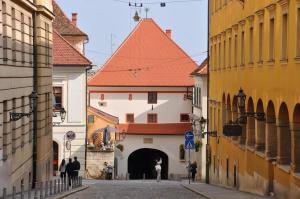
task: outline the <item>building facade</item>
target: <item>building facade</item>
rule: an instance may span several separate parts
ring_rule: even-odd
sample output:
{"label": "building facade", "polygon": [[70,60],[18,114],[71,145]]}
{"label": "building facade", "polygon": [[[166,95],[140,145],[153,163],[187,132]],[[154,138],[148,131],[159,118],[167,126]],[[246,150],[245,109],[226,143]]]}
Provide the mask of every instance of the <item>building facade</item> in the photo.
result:
{"label": "building facade", "polygon": [[[216,138],[210,138],[210,178],[212,182],[235,187],[241,190],[266,195],[273,195],[277,198],[300,198],[299,157],[299,128],[300,100],[299,83],[300,27],[300,2],[295,0],[268,0],[238,1],[233,0],[223,1],[210,1],[210,64],[209,71],[210,75],[209,96],[209,130],[217,130],[220,136]],[[261,113],[265,115],[264,119],[248,117],[246,123],[242,124],[242,135],[237,137],[227,137],[222,134],[222,125],[234,121],[240,116],[239,111],[237,94],[241,87],[247,96],[246,101],[246,111],[250,113]]]}
{"label": "building facade", "polygon": [[192,102],[187,97],[192,94],[193,80],[190,74],[197,66],[194,61],[175,44],[171,37],[171,30],[165,32],[151,19],[143,19],[136,27],[119,48],[106,63],[88,82],[89,100],[89,105],[97,109],[114,116],[119,119],[119,123],[117,127],[119,133],[126,132],[126,137],[119,142],[123,147],[122,153],[116,154],[115,161],[115,170],[116,177],[123,178],[128,177],[131,179],[151,179],[155,178],[155,169],[154,168],[156,161],[162,158],[162,175],[163,179],[173,179],[187,176],[186,164],[187,159],[184,148],[184,134],[187,130],[191,130],[189,115],[192,111]]}
{"label": "building facade", "polygon": [[[193,154],[193,160],[197,162],[197,180],[201,181],[205,181],[206,177],[206,153],[207,135],[201,136],[200,124],[198,121],[202,118],[207,119],[207,59],[191,74],[194,78],[193,99],[193,116],[192,120],[194,120],[193,130],[196,138],[195,141],[197,144],[197,150]],[[207,132],[207,125],[205,125],[205,129],[202,133]]]}
{"label": "building facade", "polygon": [[[21,183],[28,187],[29,182],[44,181],[51,179],[50,171],[52,167],[51,163],[52,157],[52,125],[51,121],[52,79],[52,21],[53,17],[51,0],[36,1],[28,0],[14,1],[8,0],[3,0],[1,3],[1,24],[0,28],[1,36],[1,52],[0,79],[1,83],[0,92],[0,174],[0,189],[6,187],[10,193],[13,184],[19,191]],[[30,113],[27,117],[18,118],[12,119],[12,113]],[[37,96],[37,100],[30,100],[30,95]]]}
{"label": "building facade", "polygon": [[[83,54],[83,47],[78,49],[78,46],[84,46],[86,36],[81,36],[82,40],[78,40],[76,44],[70,42],[72,38],[70,34],[79,32],[83,34],[79,29],[75,20],[69,20],[60,8],[56,2],[53,2],[55,18],[53,25],[54,29],[53,38],[54,43],[53,74],[53,90],[54,104],[53,108],[55,113],[53,119],[53,167],[54,175],[58,174],[58,170],[60,163],[64,158],[67,162],[69,158],[77,157],[81,165],[80,171],[80,175],[84,175],[86,167],[86,148],[87,136],[86,117],[87,109],[86,104],[87,94],[87,71],[90,67],[91,63]],[[62,108],[66,111],[66,116],[64,121],[62,121],[59,113]],[[67,136],[68,132],[75,132],[75,139],[70,141]],[[63,36],[68,34],[69,36]],[[77,38],[76,34],[74,37]]]}

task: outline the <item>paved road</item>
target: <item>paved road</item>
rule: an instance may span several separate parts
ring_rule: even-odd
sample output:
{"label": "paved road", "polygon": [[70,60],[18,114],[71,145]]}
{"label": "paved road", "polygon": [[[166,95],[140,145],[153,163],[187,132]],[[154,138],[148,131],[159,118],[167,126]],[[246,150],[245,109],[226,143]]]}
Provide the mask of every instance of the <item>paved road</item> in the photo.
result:
{"label": "paved road", "polygon": [[89,186],[89,188],[81,192],[79,192],[68,197],[66,199],[124,199],[188,199],[202,199],[204,198],[198,195],[193,192],[186,189],[180,185],[180,182],[163,181],[159,183],[153,181],[86,181],[83,183]]}

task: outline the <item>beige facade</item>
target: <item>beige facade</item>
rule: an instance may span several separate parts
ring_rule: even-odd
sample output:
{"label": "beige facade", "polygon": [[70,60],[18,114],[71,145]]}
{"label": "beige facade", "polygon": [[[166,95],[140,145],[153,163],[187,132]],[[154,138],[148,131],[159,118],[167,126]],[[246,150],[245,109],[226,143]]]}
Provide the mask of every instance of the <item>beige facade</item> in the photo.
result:
{"label": "beige facade", "polygon": [[[33,168],[34,162],[34,157],[33,153],[34,143],[37,143],[36,180],[38,181],[45,180],[50,178],[52,151],[52,93],[52,60],[51,56],[52,36],[52,0],[45,1],[39,0],[35,1],[31,0],[2,0],[0,4],[0,111],[0,189],[4,187],[11,189],[12,185],[16,185],[18,190],[22,181],[27,188],[28,183],[34,179],[35,171]],[[30,113],[30,103],[29,96],[35,89],[38,95],[37,112],[37,123],[34,122],[34,113],[27,117],[23,117],[15,122],[10,119],[10,113]],[[34,46],[36,46],[37,53],[34,56]],[[35,71],[37,75],[36,81],[34,81]],[[35,133],[34,129],[35,124],[37,130]],[[34,29],[34,23],[36,25],[36,31]],[[33,38],[36,32],[36,39]]]}

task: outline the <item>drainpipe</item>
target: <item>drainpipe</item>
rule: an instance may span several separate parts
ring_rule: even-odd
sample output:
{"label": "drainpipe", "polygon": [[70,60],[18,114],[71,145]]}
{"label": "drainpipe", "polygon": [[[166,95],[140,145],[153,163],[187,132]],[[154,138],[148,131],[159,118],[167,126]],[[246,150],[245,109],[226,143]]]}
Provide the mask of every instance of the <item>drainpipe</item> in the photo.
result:
{"label": "drainpipe", "polygon": [[88,105],[87,103],[88,99],[89,101],[87,93],[88,88],[87,81],[87,76],[88,70],[92,69],[92,66],[88,66],[90,67],[86,68],[85,72],[86,74],[86,79],[85,83],[86,81],[85,92],[85,105],[86,109],[85,113],[86,129],[85,144],[85,173],[87,169],[87,143],[88,133],[87,118]]}
{"label": "drainpipe", "polygon": [[[35,183],[37,180],[37,106],[38,100],[36,99],[33,104],[33,164],[32,169],[33,167],[32,182],[32,188],[35,188]],[[37,48],[36,27],[37,29],[36,22],[36,11],[33,11],[32,17],[33,23],[33,92],[37,94],[38,87],[37,76]],[[36,3],[36,1],[33,2]]]}
{"label": "drainpipe", "polygon": [[[209,73],[210,69],[209,64],[210,56],[209,52],[210,48],[209,49],[210,31],[210,0],[208,0],[207,20],[208,23],[207,24],[207,69],[208,67],[207,74],[207,127],[208,131],[210,131],[209,126],[209,102],[210,96],[209,92],[210,82],[210,75]],[[209,161],[208,157],[209,153],[209,134],[207,134],[206,154],[206,176],[205,181],[208,185],[210,183],[209,176]]]}

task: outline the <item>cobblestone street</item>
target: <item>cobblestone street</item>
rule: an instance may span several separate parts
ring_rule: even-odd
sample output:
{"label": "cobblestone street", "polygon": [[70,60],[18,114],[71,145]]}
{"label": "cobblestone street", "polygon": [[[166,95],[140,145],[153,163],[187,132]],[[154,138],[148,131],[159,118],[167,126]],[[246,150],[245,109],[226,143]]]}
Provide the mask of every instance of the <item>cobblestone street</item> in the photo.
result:
{"label": "cobblestone street", "polygon": [[85,184],[89,186],[89,188],[81,192],[65,197],[68,199],[85,199],[83,198],[92,199],[145,199],[186,199],[184,198],[193,199],[202,199],[203,197],[194,193],[194,192],[188,190],[181,186],[180,182],[163,181],[159,183],[155,181],[85,181],[84,185]]}

